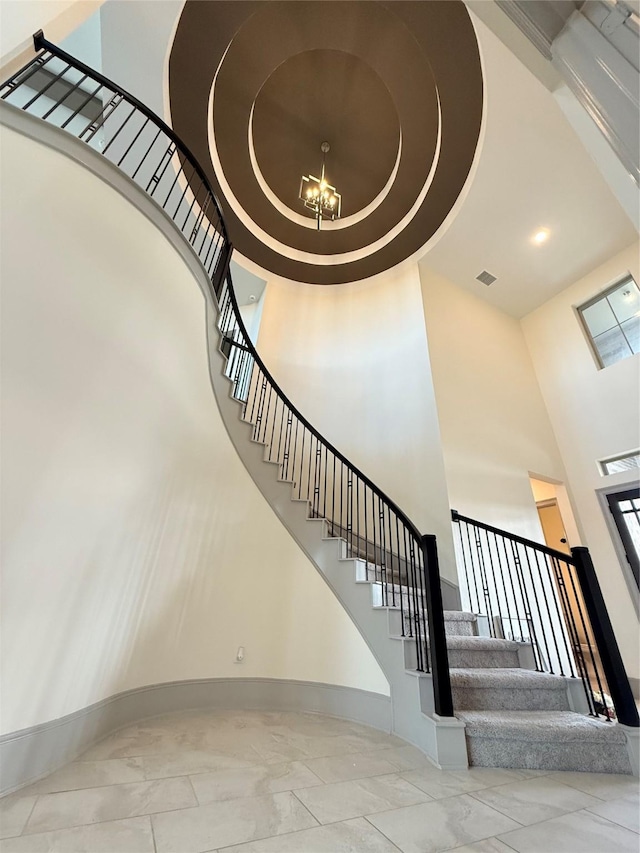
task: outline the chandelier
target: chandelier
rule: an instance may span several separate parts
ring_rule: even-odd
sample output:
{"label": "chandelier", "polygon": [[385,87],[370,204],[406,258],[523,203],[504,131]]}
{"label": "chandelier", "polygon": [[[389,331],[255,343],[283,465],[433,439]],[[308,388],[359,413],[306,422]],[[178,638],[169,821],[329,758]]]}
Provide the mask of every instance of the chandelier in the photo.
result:
{"label": "chandelier", "polygon": [[321,146],[321,151],[323,155],[321,178],[317,178],[312,175],[305,176],[301,178],[299,197],[307,208],[313,211],[317,224],[317,229],[320,230],[322,219],[335,220],[341,216],[341,195],[337,192],[336,188],[328,183],[325,177],[325,167],[326,155],[330,149],[329,143],[325,141]]}

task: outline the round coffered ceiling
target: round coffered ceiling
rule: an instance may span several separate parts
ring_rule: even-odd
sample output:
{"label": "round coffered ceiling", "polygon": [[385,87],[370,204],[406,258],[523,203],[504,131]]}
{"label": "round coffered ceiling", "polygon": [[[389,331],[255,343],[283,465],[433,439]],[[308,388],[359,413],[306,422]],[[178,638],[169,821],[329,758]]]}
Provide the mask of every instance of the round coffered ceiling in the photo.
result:
{"label": "round coffered ceiling", "polygon": [[[470,19],[462,0],[400,2],[296,2],[199,2],[187,0],[177,27],[169,62],[169,86],[173,127],[201,163],[218,194],[232,242],[239,251],[265,269],[294,280],[320,284],[335,284],[361,279],[385,271],[418,251],[445,221],[469,174],[480,132],[483,90],[478,46]],[[326,176],[343,196],[342,218],[316,231],[313,217],[298,198],[301,175],[320,173],[322,158],[319,145],[326,140],[332,145],[326,161]]]}

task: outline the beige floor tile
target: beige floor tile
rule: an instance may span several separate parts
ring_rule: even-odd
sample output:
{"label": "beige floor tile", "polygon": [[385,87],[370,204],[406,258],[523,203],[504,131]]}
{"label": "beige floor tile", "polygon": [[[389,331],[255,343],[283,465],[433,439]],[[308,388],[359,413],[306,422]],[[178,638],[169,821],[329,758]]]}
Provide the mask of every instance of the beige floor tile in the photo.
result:
{"label": "beige floor tile", "polygon": [[365,820],[361,818],[357,819],[315,828],[226,848],[222,853],[398,853],[398,848],[394,845]]}
{"label": "beige floor tile", "polygon": [[36,796],[25,796],[20,793],[0,798],[0,838],[6,838],[18,835],[22,832],[33,809],[36,800]]}
{"label": "beige floor tile", "polygon": [[191,781],[200,804],[203,805],[210,802],[251,797],[299,789],[322,784],[321,780],[301,762],[277,764],[264,764],[242,769],[227,770],[211,773],[204,773],[192,776]]}
{"label": "beige floor tile", "polygon": [[260,754],[263,761],[276,762],[358,753],[382,750],[386,744],[378,740],[369,740],[360,735],[352,734],[314,736],[302,735],[297,732],[276,731],[270,730],[267,736],[253,742],[254,747]]}
{"label": "beige floor tile", "polygon": [[140,758],[118,759],[99,761],[77,761],[65,766],[25,789],[25,793],[49,793],[140,781],[145,779]]}
{"label": "beige floor tile", "polygon": [[[638,780],[628,776],[483,768],[452,772],[439,771],[420,751],[397,738],[359,724],[311,713],[200,710],[166,715],[126,727],[93,747],[82,758],[19,793],[0,800],[0,833],[13,836],[0,843],[0,853],[153,853],[152,825],[156,829],[157,853],[391,853],[417,851],[426,853],[457,848],[458,853],[532,853],[575,853],[627,851],[632,837],[638,850]],[[584,841],[585,826],[596,841]]]}
{"label": "beige floor tile", "polygon": [[452,849],[447,853],[513,853],[513,849],[509,847],[498,839],[494,837]]}
{"label": "beige floor tile", "polygon": [[370,727],[355,723],[351,723],[352,732],[382,744],[383,748],[403,747],[407,746],[407,742],[396,736]]}
{"label": "beige floor tile", "polygon": [[609,820],[635,832],[640,834],[640,804],[638,796],[635,795],[616,800],[611,800],[604,802],[600,802],[595,806],[589,806],[588,811],[601,816]]}
{"label": "beige floor tile", "polygon": [[117,821],[111,821],[50,832],[27,835],[7,840],[0,845],[0,853],[154,853],[154,845],[149,816]]}
{"label": "beige floor tile", "polygon": [[639,841],[637,834],[588,811],[580,811],[504,834],[499,834],[500,840],[519,853],[615,853],[638,853]]}
{"label": "beige floor tile", "polygon": [[389,775],[397,772],[397,767],[379,756],[375,753],[370,754],[357,754],[311,759],[304,762],[309,768],[325,782],[329,783],[334,782],[344,781],[378,775]]}
{"label": "beige floor tile", "polygon": [[435,799],[439,799],[477,791],[485,788],[497,786],[509,782],[516,782],[524,779],[520,771],[489,768],[471,768],[467,770],[451,772],[447,771],[441,771],[429,762],[414,771],[402,772],[403,778],[415,785]]}
{"label": "beige floor tile", "polygon": [[600,773],[568,772],[560,771],[552,776],[563,783],[576,788],[602,800],[617,799],[630,795],[637,794],[640,789],[640,780],[634,776]]}
{"label": "beige floor tile", "polygon": [[401,773],[402,778],[419,788],[435,799],[440,799],[484,789],[484,784],[476,779],[468,777],[461,777],[456,773],[441,771],[434,767],[424,767],[417,770]]}
{"label": "beige floor tile", "polygon": [[484,787],[492,787],[511,782],[521,780],[527,778],[527,771],[521,770],[497,768],[475,767],[471,767],[461,771],[455,771],[455,775],[464,780],[471,780],[479,782]]}
{"label": "beige floor tile", "polygon": [[204,715],[193,716],[175,714],[127,727],[106,738],[84,753],[82,760],[97,760],[167,754],[173,754],[182,750],[195,751],[201,750],[216,751],[241,758],[255,754],[251,746],[253,740],[266,736],[264,728],[259,726],[238,728],[233,730],[233,737],[229,737],[230,728]]}
{"label": "beige floor tile", "polygon": [[356,733],[351,722],[320,715],[287,713],[282,713],[278,718],[267,723],[266,727],[275,732],[295,731],[300,734],[310,736],[333,736],[348,735]]}
{"label": "beige floor tile", "polygon": [[316,821],[295,796],[290,791],[273,795],[215,803],[194,808],[154,815],[152,819],[157,853],[201,853],[248,841],[296,831],[317,825]]}
{"label": "beige floor tile", "polygon": [[567,813],[596,805],[602,802],[587,794],[551,778],[541,777],[480,790],[470,795],[524,825],[528,825],[551,819]]}
{"label": "beige floor tile", "polygon": [[145,778],[149,780],[224,770],[232,770],[250,767],[261,762],[261,758],[258,753],[254,751],[251,759],[241,758],[216,751],[202,750],[192,751],[188,749],[170,754],[153,755],[141,757]]}
{"label": "beige floor tile", "polygon": [[25,833],[47,832],[58,829],[110,820],[115,820],[198,805],[189,778],[175,778],[110,786],[42,795],[38,799],[25,829]]}
{"label": "beige floor tile", "polygon": [[166,752],[176,749],[175,737],[170,737],[159,730],[138,730],[138,727],[132,726],[105,738],[89,749],[79,758],[83,762],[126,758]]}
{"label": "beige floor tile", "polygon": [[372,815],[366,818],[405,853],[433,853],[487,838],[518,827],[516,822],[467,795],[458,796]]}
{"label": "beige floor tile", "polygon": [[410,745],[404,745],[399,747],[387,748],[380,751],[379,756],[397,766],[400,771],[408,771],[425,767],[437,770],[434,764],[418,749]]}
{"label": "beige floor tile", "polygon": [[431,799],[427,795],[397,775],[377,776],[356,780],[325,785],[296,791],[296,795],[320,823],[331,823],[404,806],[414,805]]}

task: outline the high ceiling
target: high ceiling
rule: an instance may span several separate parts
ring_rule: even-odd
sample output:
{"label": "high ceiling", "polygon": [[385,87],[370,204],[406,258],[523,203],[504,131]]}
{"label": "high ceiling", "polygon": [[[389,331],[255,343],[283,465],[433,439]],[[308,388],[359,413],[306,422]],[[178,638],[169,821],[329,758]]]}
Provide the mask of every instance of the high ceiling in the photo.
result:
{"label": "high ceiling", "polygon": [[[559,106],[563,92],[553,93],[558,77],[544,58],[492,0],[468,0],[472,22],[482,58],[485,123],[476,169],[455,217],[435,244],[430,245],[421,263],[515,317],[523,316],[638,239],[637,234],[585,147],[589,120],[584,114],[585,130],[578,137]],[[100,10],[104,71],[163,115],[166,61],[183,9],[182,0],[148,0],[144,3],[107,1]],[[217,16],[191,46],[193,54],[216,50]],[[391,40],[372,44],[372,50],[388,50],[400,65],[404,57]],[[530,243],[533,232],[544,225],[550,229],[550,239],[540,247]],[[489,288],[474,279],[485,268],[498,277]],[[304,171],[318,169],[319,153],[314,146]],[[418,6],[449,7],[447,2],[419,0]],[[179,106],[172,95],[171,111],[164,112],[168,121],[174,123],[173,111]],[[198,89],[199,83],[187,56],[187,68],[192,68],[190,86]],[[455,37],[446,44],[454,59],[457,55]],[[208,137],[197,157],[209,158]],[[268,277],[268,266],[257,263],[254,271]],[[207,80],[201,97],[208,101],[212,80]],[[215,12],[222,2],[199,3]],[[338,140],[330,140],[333,144],[331,155],[338,157]],[[95,65],[94,56],[80,54],[83,59]],[[611,158],[606,142],[599,141]]]}
{"label": "high ceiling", "polygon": [[[444,235],[420,262],[422,266],[433,270],[516,317],[522,317],[630,245],[639,236],[579,138],[566,119],[557,100],[481,21],[474,19],[482,54],[486,93],[486,128],[477,170],[460,211]],[[474,279],[484,269],[498,278],[489,288]],[[532,241],[533,235],[542,228],[549,229],[549,239],[539,246]]]}
{"label": "high ceiling", "polygon": [[[233,243],[238,250],[265,269],[291,279],[318,284],[333,284],[356,280],[384,271],[417,252],[442,224],[456,202],[471,168],[481,127],[483,86],[477,40],[465,5],[459,0],[444,3],[408,2],[225,2],[205,3],[187,0],[176,30],[169,63],[169,86],[173,126],[204,166],[218,190]],[[343,196],[342,218],[319,231],[297,196],[301,175],[320,172],[322,141],[331,143],[326,175]]]}

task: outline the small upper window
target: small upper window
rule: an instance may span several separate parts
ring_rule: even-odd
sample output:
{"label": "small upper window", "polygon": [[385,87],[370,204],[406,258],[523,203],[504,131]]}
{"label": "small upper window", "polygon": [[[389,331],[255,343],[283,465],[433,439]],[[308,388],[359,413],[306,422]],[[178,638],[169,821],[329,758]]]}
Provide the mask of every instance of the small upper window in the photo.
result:
{"label": "small upper window", "polygon": [[605,367],[640,351],[640,290],[633,277],[629,276],[620,282],[579,307],[578,310],[601,367]]}
{"label": "small upper window", "polygon": [[608,475],[620,473],[635,469],[640,469],[640,450],[636,452],[624,454],[600,460],[600,466],[603,475]]}

